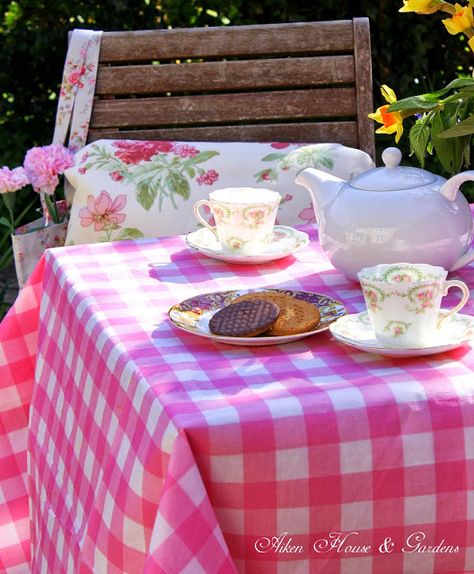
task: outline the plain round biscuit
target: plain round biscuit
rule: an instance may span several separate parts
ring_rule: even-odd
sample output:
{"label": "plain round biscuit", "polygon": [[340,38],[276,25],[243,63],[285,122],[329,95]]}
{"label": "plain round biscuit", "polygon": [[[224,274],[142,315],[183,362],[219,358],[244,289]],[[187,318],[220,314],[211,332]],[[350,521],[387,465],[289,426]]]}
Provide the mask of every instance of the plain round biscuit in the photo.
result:
{"label": "plain round biscuit", "polygon": [[320,323],[320,313],[318,309],[314,304],[301,300],[292,297],[291,300],[280,306],[280,313],[275,323],[265,334],[265,336],[281,336],[290,335],[307,332],[315,328]]}
{"label": "plain round biscuit", "polygon": [[281,307],[295,300],[292,296],[287,294],[278,292],[270,291],[264,291],[260,292],[254,292],[239,296],[231,302],[233,304],[245,300],[267,300],[275,303]]}

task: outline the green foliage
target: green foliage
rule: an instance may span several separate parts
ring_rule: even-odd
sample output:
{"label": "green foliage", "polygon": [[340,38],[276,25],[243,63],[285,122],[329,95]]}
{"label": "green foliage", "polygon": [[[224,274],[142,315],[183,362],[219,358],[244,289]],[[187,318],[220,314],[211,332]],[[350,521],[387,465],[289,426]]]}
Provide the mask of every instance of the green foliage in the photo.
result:
{"label": "green foliage", "polygon": [[471,137],[474,132],[474,78],[457,78],[442,89],[438,91],[405,98],[390,105],[388,112],[399,112],[408,124],[410,116],[418,114],[419,118],[409,130],[410,149],[423,167],[427,153],[434,153],[447,174],[452,175],[457,173],[464,167],[468,168],[470,161]]}

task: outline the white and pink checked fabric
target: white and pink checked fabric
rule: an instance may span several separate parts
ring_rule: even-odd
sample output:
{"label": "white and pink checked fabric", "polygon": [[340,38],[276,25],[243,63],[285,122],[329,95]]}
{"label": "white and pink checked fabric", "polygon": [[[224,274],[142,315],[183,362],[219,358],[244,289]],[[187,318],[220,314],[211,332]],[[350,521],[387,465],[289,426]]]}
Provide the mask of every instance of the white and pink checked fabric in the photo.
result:
{"label": "white and pink checked fabric", "polygon": [[[256,266],[229,265],[189,251],[182,237],[54,249],[46,257],[38,344],[35,387],[31,403],[28,449],[33,572],[187,573],[326,574],[464,573],[474,571],[474,350],[469,346],[431,357],[396,359],[363,353],[333,341],[328,332],[280,347],[236,347],[221,345],[174,329],[166,319],[171,304],[193,295],[222,289],[271,286],[322,292],[344,301],[350,313],[364,309],[360,288],[332,269],[313,242],[295,257]],[[23,436],[31,383],[23,399],[13,398],[23,412],[2,416],[1,526],[11,532],[10,547],[0,535],[0,570],[16,573],[14,561],[28,556],[24,489],[17,503],[7,480],[24,481],[24,444],[15,445],[15,432]],[[455,274],[474,285],[474,267]],[[438,545],[451,552],[419,552],[420,548]],[[32,338],[23,353],[31,358],[36,343]],[[19,383],[9,358],[9,378]],[[21,318],[13,331],[21,341]],[[345,542],[334,543],[337,531]],[[472,301],[464,312],[474,313]]]}
{"label": "white and pink checked fabric", "polygon": [[15,574],[29,571],[30,547],[29,509],[28,505],[26,452],[28,417],[34,380],[35,361],[36,357],[39,308],[41,298],[44,263],[43,258],[30,278],[28,285],[23,288],[14,306],[0,325],[0,572]]}

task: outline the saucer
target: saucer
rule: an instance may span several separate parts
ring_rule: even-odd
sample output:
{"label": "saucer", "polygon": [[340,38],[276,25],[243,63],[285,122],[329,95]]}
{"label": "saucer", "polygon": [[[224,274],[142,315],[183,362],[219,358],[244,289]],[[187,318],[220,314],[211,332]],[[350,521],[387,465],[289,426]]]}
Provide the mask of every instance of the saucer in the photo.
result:
{"label": "saucer", "polygon": [[[328,329],[329,325],[345,314],[346,310],[340,302],[325,295],[311,292],[282,289],[244,289],[236,291],[222,291],[198,295],[183,301],[171,307],[168,313],[169,319],[174,326],[187,332],[218,342],[243,346],[261,346],[287,343],[310,336]],[[320,322],[316,328],[307,332],[289,335],[275,336],[239,337],[220,336],[212,334],[209,329],[209,321],[214,314],[225,306],[230,304],[236,297],[253,292],[264,292],[283,293],[308,302],[314,304],[320,312],[321,317]]]}
{"label": "saucer", "polygon": [[329,328],[334,338],[341,342],[360,350],[389,356],[402,357],[429,355],[454,349],[474,339],[474,318],[468,315],[456,314],[451,315],[442,322],[442,326],[434,341],[429,345],[418,348],[407,348],[385,347],[376,339],[367,312],[342,316],[336,323],[331,324]]}
{"label": "saucer", "polygon": [[205,227],[199,229],[187,235],[186,240],[188,246],[212,258],[238,264],[248,264],[263,263],[283,258],[295,252],[308,244],[309,238],[307,234],[287,226],[276,225],[273,230],[273,236],[271,242],[263,253],[256,255],[249,255],[233,254],[224,252],[214,233]]}

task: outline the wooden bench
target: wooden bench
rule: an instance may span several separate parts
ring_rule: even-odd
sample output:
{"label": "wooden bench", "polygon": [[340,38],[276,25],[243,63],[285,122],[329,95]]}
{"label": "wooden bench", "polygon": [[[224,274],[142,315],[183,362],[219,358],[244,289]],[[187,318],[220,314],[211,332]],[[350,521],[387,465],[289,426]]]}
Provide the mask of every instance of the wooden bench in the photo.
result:
{"label": "wooden bench", "polygon": [[95,99],[90,125],[89,142],[102,138],[159,139],[193,141],[250,141],[337,142],[364,150],[374,157],[374,125],[366,115],[373,111],[369,22],[367,18],[320,22],[121,32],[103,32]]}

